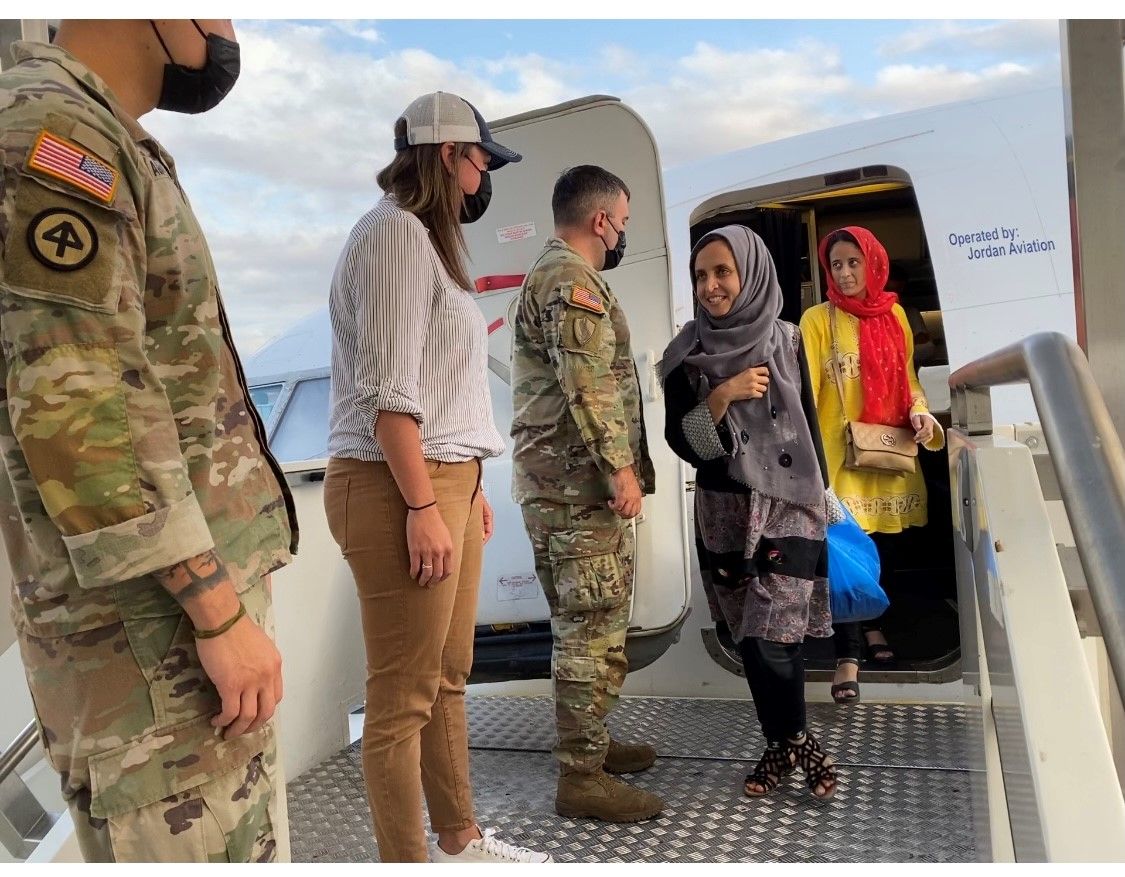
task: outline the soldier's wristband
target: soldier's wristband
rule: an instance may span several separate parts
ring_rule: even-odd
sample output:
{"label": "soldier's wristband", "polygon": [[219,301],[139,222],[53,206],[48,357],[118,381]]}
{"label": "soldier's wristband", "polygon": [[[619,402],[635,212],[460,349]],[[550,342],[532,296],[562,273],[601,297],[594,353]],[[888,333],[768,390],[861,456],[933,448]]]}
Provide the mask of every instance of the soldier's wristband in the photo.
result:
{"label": "soldier's wristband", "polygon": [[239,608],[234,616],[216,628],[210,629],[203,629],[193,628],[193,636],[197,639],[205,639],[214,638],[226,632],[238,622],[246,613],[245,607],[239,599]]}
{"label": "soldier's wristband", "polygon": [[427,504],[416,507],[406,504],[406,508],[410,511],[418,511],[426,509],[437,505],[437,499]]}

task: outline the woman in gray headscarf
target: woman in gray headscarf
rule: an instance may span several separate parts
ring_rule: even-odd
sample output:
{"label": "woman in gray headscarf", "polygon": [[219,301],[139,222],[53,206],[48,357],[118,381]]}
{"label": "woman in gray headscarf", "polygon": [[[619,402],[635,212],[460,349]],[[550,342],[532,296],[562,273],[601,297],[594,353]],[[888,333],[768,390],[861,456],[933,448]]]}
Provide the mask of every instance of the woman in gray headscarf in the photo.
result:
{"label": "woman in gray headscarf", "polygon": [[827,585],[825,464],[797,326],[779,320],[783,300],[772,259],[762,240],[746,227],[731,225],[706,233],[691,250],[690,267],[696,301],[696,319],[688,323],[667,348],[661,364],[666,410],[666,438],[675,453],[696,467],[696,538],[703,581],[715,620],[725,622],[739,646],[767,749],[745,782],[745,794],[758,797],[775,789],[781,779],[801,766],[813,795],[826,801],[837,789],[835,766],[806,725],[802,641],[806,636],[827,637],[832,634]]}

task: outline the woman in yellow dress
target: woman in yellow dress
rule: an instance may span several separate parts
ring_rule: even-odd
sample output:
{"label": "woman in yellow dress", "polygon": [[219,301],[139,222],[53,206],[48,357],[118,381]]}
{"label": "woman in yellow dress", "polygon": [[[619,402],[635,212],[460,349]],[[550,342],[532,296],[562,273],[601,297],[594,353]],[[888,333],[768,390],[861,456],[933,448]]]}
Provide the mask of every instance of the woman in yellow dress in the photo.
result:
{"label": "woman in yellow dress", "polygon": [[[944,447],[943,430],[930,413],[913,365],[913,337],[905,314],[895,294],[885,290],[890,264],[885,248],[869,230],[851,225],[829,234],[819,244],[819,257],[828,278],[828,301],[807,310],[801,318],[800,325],[832,489],[878,546],[883,572],[884,589],[893,570],[897,533],[927,524],[927,491],[920,467],[908,474],[846,468],[846,422],[854,421],[913,428],[915,441],[930,451]],[[836,625],[834,637],[837,667],[831,691],[837,704],[859,701],[858,671],[864,640],[871,660],[893,663],[895,656],[876,621]]]}

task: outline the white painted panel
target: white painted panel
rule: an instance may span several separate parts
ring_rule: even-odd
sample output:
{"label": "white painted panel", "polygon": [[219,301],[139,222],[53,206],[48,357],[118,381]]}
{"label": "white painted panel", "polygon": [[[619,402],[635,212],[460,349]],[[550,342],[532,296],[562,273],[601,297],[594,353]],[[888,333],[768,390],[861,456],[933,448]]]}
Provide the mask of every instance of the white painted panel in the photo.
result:
{"label": "white painted panel", "polygon": [[273,574],[274,618],[277,644],[283,658],[284,698],[279,708],[277,720],[284,772],[291,780],[349,743],[348,711],[363,701],[366,675],[364,650],[355,588],[348,568],[328,530],[323,508],[323,482],[297,485],[293,490],[300,530],[299,553],[292,564]]}

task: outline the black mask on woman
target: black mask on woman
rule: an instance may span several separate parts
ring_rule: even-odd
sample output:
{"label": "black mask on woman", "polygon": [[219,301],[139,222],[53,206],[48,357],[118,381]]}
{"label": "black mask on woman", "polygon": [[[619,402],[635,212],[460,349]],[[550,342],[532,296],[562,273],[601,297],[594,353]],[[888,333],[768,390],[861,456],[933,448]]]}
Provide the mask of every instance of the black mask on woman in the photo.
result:
{"label": "black mask on woman", "polygon": [[[604,263],[601,270],[609,270],[618,266],[623,258],[626,247],[626,234],[623,228],[619,233],[618,241],[615,247],[611,249],[607,246],[606,250]],[[603,246],[605,244],[603,239]]]}
{"label": "black mask on woman", "polygon": [[175,63],[154,22],[149,21],[170,62],[164,66],[162,87],[158,107],[164,110],[192,114],[208,111],[221,102],[233,87],[240,73],[240,49],[237,43],[215,34],[205,34],[193,18],[193,24],[206,41],[206,60],[203,69],[194,69]]}
{"label": "black mask on woman", "polygon": [[464,195],[460,215],[460,223],[465,224],[473,223],[483,216],[491,200],[492,188],[490,177],[488,171],[482,171],[480,184],[476,193],[469,195]]}

